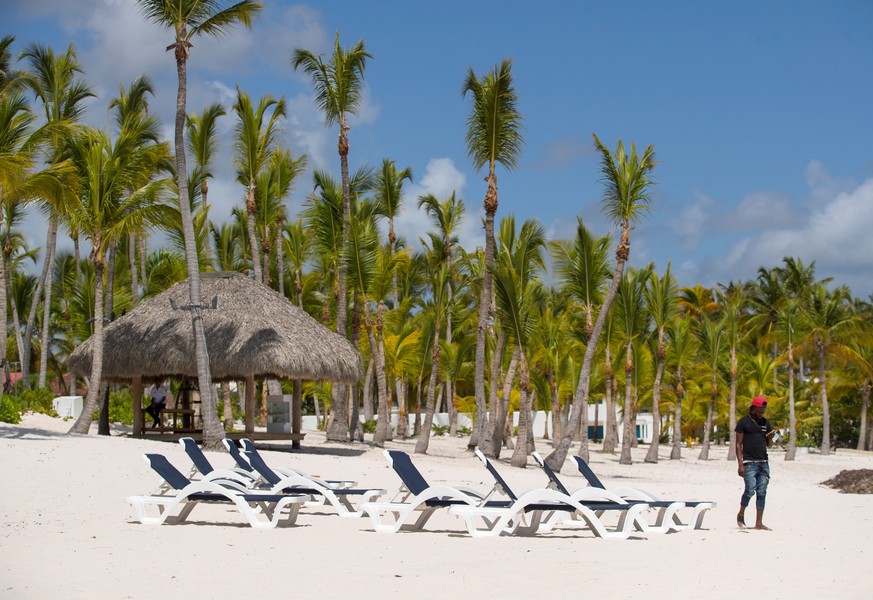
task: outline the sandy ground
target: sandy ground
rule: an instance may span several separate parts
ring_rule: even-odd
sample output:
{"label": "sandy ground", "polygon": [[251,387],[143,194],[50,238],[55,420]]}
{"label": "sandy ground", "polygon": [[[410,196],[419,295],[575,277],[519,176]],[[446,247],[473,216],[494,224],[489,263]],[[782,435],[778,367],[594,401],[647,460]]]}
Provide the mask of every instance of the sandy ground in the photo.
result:
{"label": "sandy ground", "polygon": [[[342,519],[321,509],[303,509],[295,527],[266,530],[251,529],[236,513],[218,505],[196,508],[187,524],[146,526],[137,522],[125,496],[151,492],[158,482],[141,457],[144,452],[160,452],[186,473],[191,464],[178,444],[122,437],[72,436],[65,433],[70,423],[40,415],[28,415],[20,425],[0,424],[0,593],[2,598],[255,598],[361,598],[552,597],[736,598],[740,593],[771,598],[870,598],[873,588],[873,495],[846,495],[819,484],[844,469],[873,468],[873,454],[842,450],[831,456],[805,453],[789,464],[778,451],[771,454],[772,477],[765,520],[773,532],[742,531],[734,524],[742,483],[723,446],[715,448],[710,461],[697,461],[695,450],[685,449],[682,461],[669,461],[669,448],[662,451],[660,464],[643,464],[644,448],[634,452],[635,465],[619,466],[617,457],[592,452],[592,467],[608,485],[633,485],[669,498],[716,500],[719,506],[705,517],[704,529],[668,535],[638,535],[626,540],[601,540],[582,530],[564,529],[533,537],[469,538],[459,520],[444,514],[432,518],[426,531],[383,534],[371,531],[369,519]],[[400,483],[379,450],[368,445],[329,445],[318,432],[310,432],[300,453],[263,452],[270,464],[298,468],[324,477],[357,480],[361,485],[397,491]],[[466,439],[432,438],[428,455],[413,458],[430,482],[491,488],[489,475],[465,447]],[[510,468],[506,454],[497,466],[516,491],[543,486],[546,479],[531,461],[525,470]],[[584,484],[568,460],[561,477],[574,488]],[[232,466],[229,455],[209,454],[215,466]],[[414,440],[387,445],[413,453]],[[548,442],[537,441],[540,451],[547,454]]]}

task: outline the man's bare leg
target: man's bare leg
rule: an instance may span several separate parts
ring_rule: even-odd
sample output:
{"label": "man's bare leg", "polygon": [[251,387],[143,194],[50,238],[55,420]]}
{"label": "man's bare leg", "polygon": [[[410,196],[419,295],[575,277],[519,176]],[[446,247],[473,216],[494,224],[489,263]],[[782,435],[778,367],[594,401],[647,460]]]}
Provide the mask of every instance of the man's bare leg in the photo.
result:
{"label": "man's bare leg", "polygon": [[743,528],[745,528],[745,524],[744,517],[745,508],[741,504],[740,510],[737,515],[737,523],[738,527]]}
{"label": "man's bare leg", "polygon": [[763,516],[764,509],[757,509],[755,530],[765,530],[770,531],[771,529],[763,524],[762,520]]}

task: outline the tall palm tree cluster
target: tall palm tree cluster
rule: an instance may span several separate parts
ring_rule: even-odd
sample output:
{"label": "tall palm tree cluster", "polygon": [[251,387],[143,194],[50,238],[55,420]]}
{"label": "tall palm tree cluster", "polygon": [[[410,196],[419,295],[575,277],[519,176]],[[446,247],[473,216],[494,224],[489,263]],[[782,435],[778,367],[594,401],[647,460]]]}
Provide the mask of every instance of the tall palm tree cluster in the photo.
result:
{"label": "tall palm tree cluster", "polygon": [[[392,158],[349,172],[350,121],[360,107],[368,53],[363,41],[343,48],[338,33],[328,57],[297,48],[288,60],[311,79],[314,99],[328,126],[338,126],[339,177],[316,169],[305,184],[306,158],[284,145],[285,98],[252,98],[238,86],[235,103],[189,114],[186,109],[186,67],[194,36],[224,34],[237,24],[248,26],[261,5],[245,1],[223,7],[221,2],[137,0],[146,19],[171,29],[179,82],[174,145],[162,139],[151,108],[152,86],[145,76],[134,80],[109,103],[112,124],[102,131],[80,123],[86,100],[93,96],[71,46],[62,55],[38,44],[25,47],[13,69],[12,37],[0,39],[0,233],[2,237],[0,343],[6,372],[21,369],[23,386],[64,385],[65,358],[91,334],[97,340],[85,411],[72,430],[85,433],[101,400],[102,333],[105,322],[190,275],[191,309],[207,443],[222,437],[200,319],[199,272],[244,271],[355,343],[365,360],[365,377],[354,385],[288,381],[298,399],[322,415],[329,440],[362,440],[369,430],[376,446],[394,437],[417,437],[416,452],[427,452],[436,412],[448,413],[448,434],[466,437],[493,458],[511,448],[513,465],[522,466],[538,442],[550,445],[549,465],[560,467],[574,442],[585,457],[592,439],[629,464],[639,412],[651,412],[655,431],[645,461],[658,462],[660,444],[669,444],[672,460],[696,446],[705,459],[713,443],[733,443],[733,426],[755,395],[767,396],[771,421],[786,432],[788,460],[799,445],[818,445],[827,453],[837,444],[871,450],[869,399],[873,373],[871,299],[858,299],[794,257],[758,272],[756,279],[713,287],[679,287],[670,267],[628,267],[633,225],[650,210],[656,151],[617,141],[613,149],[593,135],[603,186],[602,207],[618,233],[595,233],[579,218],[573,238],[548,240],[541,224],[498,215],[498,168],[514,169],[525,143],[509,59],[481,75],[468,71],[461,92],[470,105],[465,146],[474,167],[485,171],[485,248],[463,248],[457,235],[468,207],[456,193],[416,198],[432,227],[415,245],[394,227],[413,173]],[[239,203],[229,222],[212,222],[208,197],[221,119],[231,119]],[[29,249],[20,229],[24,210],[33,204],[47,216],[46,246]],[[300,214],[289,215],[285,204],[295,186],[310,190]],[[544,441],[535,439],[533,422],[538,410],[547,414]],[[57,235],[70,235],[75,252],[56,252]],[[149,247],[156,232],[169,241],[165,247]],[[29,274],[40,253],[44,258],[39,275]],[[461,427],[458,415],[469,414],[473,427]],[[225,418],[231,420],[231,398],[225,397]],[[80,239],[91,254],[79,256]]]}

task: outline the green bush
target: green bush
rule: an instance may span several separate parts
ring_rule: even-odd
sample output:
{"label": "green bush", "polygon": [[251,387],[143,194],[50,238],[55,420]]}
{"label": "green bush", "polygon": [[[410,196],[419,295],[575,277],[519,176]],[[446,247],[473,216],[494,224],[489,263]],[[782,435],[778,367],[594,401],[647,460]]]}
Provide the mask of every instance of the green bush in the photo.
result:
{"label": "green bush", "polygon": [[370,434],[374,433],[376,429],[377,425],[377,421],[373,419],[363,421],[362,427],[363,431]]}
{"label": "green bush", "polygon": [[446,435],[450,429],[448,425],[443,426],[435,424],[432,424],[432,430],[436,436],[441,436]]}
{"label": "green bush", "polygon": [[[111,423],[121,423],[132,426],[133,424],[133,404],[132,395],[130,391],[126,389],[118,392],[111,392],[109,398],[109,419]],[[99,417],[95,416],[95,419]]]}
{"label": "green bush", "polygon": [[458,437],[466,437],[472,435],[472,428],[465,426],[459,426],[457,430],[457,433]]}
{"label": "green bush", "polygon": [[3,394],[0,398],[0,422],[3,422],[16,424],[20,422],[20,410],[18,404],[13,396]]}
{"label": "green bush", "polygon": [[55,416],[57,415],[53,408],[52,403],[54,395],[51,389],[47,388],[41,388],[39,389],[27,389],[21,390],[18,394],[17,402],[19,406],[20,412],[30,411]]}
{"label": "green bush", "polygon": [[21,414],[28,411],[45,414],[52,416],[58,416],[52,406],[53,394],[50,389],[44,388],[35,390],[19,389],[13,394],[3,394],[0,404],[0,422],[19,423]]}

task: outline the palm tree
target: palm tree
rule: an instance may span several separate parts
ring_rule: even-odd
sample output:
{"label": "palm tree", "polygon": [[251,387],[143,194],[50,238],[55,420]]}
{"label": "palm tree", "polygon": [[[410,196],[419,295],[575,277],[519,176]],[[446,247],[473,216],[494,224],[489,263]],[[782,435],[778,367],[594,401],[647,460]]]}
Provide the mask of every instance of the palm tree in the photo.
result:
{"label": "palm tree", "polygon": [[724,361],[724,353],[727,342],[727,333],[723,322],[703,318],[695,332],[700,344],[700,350],[711,376],[710,389],[710,397],[704,430],[704,437],[698,459],[707,461],[710,447],[711,432],[715,409],[715,403],[718,393],[718,377]]}
{"label": "palm tree", "polygon": [[492,272],[495,267],[495,252],[494,219],[498,206],[498,191],[495,167],[498,162],[509,170],[515,168],[523,146],[522,117],[517,107],[518,98],[513,85],[511,71],[512,59],[505,59],[480,79],[470,68],[462,88],[462,96],[471,95],[472,107],[467,119],[466,145],[468,154],[477,170],[487,166],[488,172],[485,180],[488,185],[484,199],[485,223],[485,259],[478,313],[474,381],[477,420],[470,443],[474,444],[484,431],[486,414],[485,377],[485,365],[487,326],[492,304]]}
{"label": "palm tree", "polygon": [[224,431],[217,414],[216,403],[213,391],[205,336],[201,314],[201,296],[198,257],[188,197],[188,187],[184,135],[187,95],[187,62],[192,45],[191,40],[201,35],[216,36],[226,35],[237,23],[250,27],[253,18],[262,8],[262,4],[251,0],[241,0],[226,7],[221,0],[135,0],[145,18],[174,32],[174,41],[166,49],[174,51],[178,78],[178,86],[175,121],[175,144],[176,174],[185,243],[185,254],[189,280],[189,302],[191,309],[199,387],[204,418],[203,442],[206,448],[218,447],[224,437]]}
{"label": "palm tree", "polygon": [[[75,179],[69,176],[72,172],[68,161],[55,162],[39,169],[37,165],[46,146],[51,143],[58,129],[65,128],[61,124],[48,122],[37,128],[35,115],[31,112],[24,96],[7,88],[0,96],[0,230],[6,224],[7,239],[4,245],[3,258],[0,262],[0,298],[7,298],[7,284],[9,273],[5,268],[13,249],[9,238],[12,234],[14,224],[7,219],[23,217],[22,207],[35,198],[60,197],[67,191],[75,191]],[[0,309],[0,367],[6,355],[7,322],[6,301]],[[23,352],[22,343],[18,350]]]}
{"label": "palm tree", "polygon": [[447,283],[451,276],[450,272],[453,267],[443,261],[433,265],[430,271],[432,302],[430,308],[433,324],[429,347],[431,351],[431,368],[428,381],[425,410],[425,414],[414,452],[418,454],[425,454],[428,449],[435,407],[435,399],[439,370],[441,346],[440,341],[440,326],[443,321],[447,307],[446,294]]}
{"label": "palm tree", "polygon": [[800,329],[801,316],[799,303],[793,299],[788,299],[779,307],[776,318],[775,331],[785,345],[786,349],[785,357],[788,367],[789,431],[789,439],[785,457],[785,461],[793,461],[796,455],[797,429],[795,398],[795,349],[802,336]]}
{"label": "palm tree", "polygon": [[[265,275],[261,269],[256,234],[256,183],[261,175],[265,173],[280,142],[279,137],[281,130],[279,122],[285,115],[285,102],[284,97],[277,100],[268,95],[262,97],[255,109],[249,95],[237,86],[237,99],[232,108],[239,118],[235,131],[236,135],[234,146],[238,182],[246,187],[246,200],[247,224],[253,271],[256,281],[264,283]],[[268,190],[260,190],[262,199],[268,194]]]}
{"label": "palm tree", "polygon": [[[556,240],[550,243],[556,274],[563,285],[563,289],[578,303],[585,319],[584,338],[589,340],[593,332],[595,309],[602,301],[605,288],[610,276],[610,268],[608,252],[612,237],[608,234],[596,238],[589,230],[581,218],[577,218],[576,236],[570,241]],[[587,422],[588,410],[587,402],[580,414],[581,440],[578,454],[585,460],[589,459]],[[553,446],[558,447],[557,433]],[[613,408],[610,401],[609,408]]]}
{"label": "palm tree", "polygon": [[677,315],[672,319],[667,329],[667,336],[670,342],[668,346],[668,359],[671,365],[675,388],[676,400],[674,416],[673,437],[670,460],[677,460],[681,458],[682,432],[681,428],[682,418],[682,403],[685,395],[684,380],[683,375],[688,362],[692,359],[694,339],[690,332],[691,319]]}
{"label": "palm tree", "polygon": [[289,267],[293,274],[294,290],[293,298],[299,307],[303,309],[303,269],[309,257],[310,236],[308,231],[304,228],[302,218],[292,223],[285,224],[282,238],[284,247],[283,254],[288,257]]}
{"label": "palm tree", "polygon": [[199,183],[202,202],[208,205],[208,180],[214,176],[213,167],[215,156],[218,150],[217,125],[218,119],[226,114],[224,107],[218,103],[213,103],[205,108],[200,114],[188,115],[186,128],[188,136],[186,142],[187,151],[192,155],[195,165],[190,178]]}
{"label": "palm tree", "polygon": [[661,417],[660,408],[661,384],[664,371],[667,347],[667,328],[678,313],[678,306],[677,302],[678,288],[676,281],[671,272],[669,261],[664,276],[660,277],[653,273],[645,290],[645,300],[646,308],[651,317],[655,331],[657,347],[656,358],[656,369],[652,400],[653,432],[652,442],[645,458],[645,462],[657,463],[661,430]]}
{"label": "palm tree", "polygon": [[[412,170],[408,167],[400,171],[397,170],[395,161],[385,158],[376,176],[373,199],[377,207],[377,213],[388,219],[388,239],[391,256],[395,255],[397,239],[394,228],[394,219],[401,212],[403,203],[402,188],[404,181],[412,181]],[[395,308],[399,303],[399,293],[396,271],[393,276],[393,293],[392,298]]]}
{"label": "palm tree", "polygon": [[818,360],[819,374],[820,398],[822,409],[822,454],[830,454],[830,414],[828,401],[826,372],[828,359],[847,361],[858,359],[856,352],[852,349],[851,344],[858,336],[869,332],[869,324],[862,318],[850,310],[850,295],[847,289],[842,287],[830,292],[822,285],[816,285],[808,298],[808,305],[802,309],[801,317],[802,327],[806,334],[801,346],[805,350],[814,350]]}
{"label": "palm tree", "polygon": [[647,333],[649,325],[649,314],[646,309],[644,297],[647,285],[652,273],[652,264],[641,270],[629,269],[619,286],[615,304],[615,321],[625,352],[625,383],[624,406],[622,417],[623,432],[620,464],[632,464],[631,449],[636,440],[635,425],[636,410],[632,385],[635,375],[634,348]]}
{"label": "palm tree", "polygon": [[112,242],[149,219],[155,204],[154,183],[150,182],[140,188],[131,191],[135,184],[147,179],[143,174],[153,172],[156,162],[156,153],[164,154],[165,148],[160,145],[144,146],[140,138],[123,130],[114,144],[104,132],[93,130],[83,133],[70,147],[72,159],[80,174],[82,191],[69,206],[67,217],[91,241],[95,280],[94,313],[94,351],[87,398],[82,413],[69,432],[84,434],[88,432],[97,405],[102,373],[104,315],[103,280],[106,250]]}
{"label": "palm tree", "polygon": [[531,409],[530,348],[531,339],[537,324],[534,313],[536,295],[538,291],[537,271],[545,268],[542,251],[545,246],[545,232],[541,225],[531,220],[525,221],[516,238],[514,218],[510,215],[503,220],[501,231],[512,235],[501,250],[499,265],[494,275],[495,297],[499,316],[508,336],[516,346],[518,353],[518,373],[520,394],[518,439],[511,461],[511,465],[524,468],[528,455],[532,449],[528,448]]}
{"label": "palm tree", "polygon": [[[52,49],[38,44],[30,44],[20,55],[29,62],[30,72],[22,81],[43,105],[46,123],[64,126],[75,124],[80,117],[86,100],[94,95],[86,84],[76,78],[82,71],[72,45],[62,54],[56,55]],[[49,275],[56,247],[58,221],[63,216],[65,200],[69,197],[66,193],[43,197],[44,209],[49,213],[47,239],[43,267],[36,293],[31,304],[25,327],[22,372],[22,382],[29,388],[30,350],[39,301],[45,296],[43,319],[43,348],[48,335],[47,324],[51,303],[52,281]],[[59,128],[48,149],[47,163],[54,164],[62,161],[63,130]],[[45,387],[45,357],[43,356],[39,386]]]}
{"label": "palm tree", "polygon": [[[341,47],[338,32],[335,37],[334,52],[328,64],[309,51],[298,48],[293,52],[292,65],[294,69],[302,68],[311,78],[315,89],[315,101],[324,114],[326,126],[339,124],[338,150],[341,166],[343,211],[341,258],[337,275],[338,299],[336,317],[336,330],[340,335],[347,336],[347,259],[350,241],[351,200],[348,161],[349,144],[347,134],[350,127],[347,122],[348,115],[356,114],[361,104],[364,71],[367,59],[373,57],[364,50],[364,42],[360,41],[346,50]],[[345,385],[336,384],[333,389],[333,406],[334,416],[326,439],[333,441],[346,441],[349,434]]]}
{"label": "palm tree", "polygon": [[282,276],[284,256],[281,240],[282,228],[287,217],[286,200],[291,191],[296,180],[305,168],[306,160],[305,155],[295,160],[286,148],[280,147],[273,152],[265,169],[256,179],[255,190],[256,213],[247,222],[256,221],[260,238],[261,250],[263,254],[262,283],[268,287],[271,283],[272,262],[271,257],[275,249],[279,291],[284,296],[284,277]]}
{"label": "palm tree", "polygon": [[730,354],[729,359],[730,378],[729,385],[729,420],[728,461],[736,461],[736,423],[738,368],[737,350],[741,342],[742,333],[740,327],[746,302],[745,290],[743,286],[732,283],[727,286],[722,286],[723,290],[720,294],[720,302],[722,309],[722,316]]}
{"label": "palm tree", "polygon": [[596,149],[601,157],[601,175],[606,187],[603,200],[603,208],[612,221],[622,228],[616,250],[616,262],[611,284],[605,297],[587,345],[571,412],[570,425],[563,435],[559,444],[546,459],[551,468],[558,470],[563,464],[576,430],[583,407],[587,407],[592,363],[603,327],[621,281],[624,268],[630,252],[630,231],[633,223],[650,210],[650,188],[653,184],[650,174],[656,164],[654,148],[650,144],[639,156],[634,142],[628,154],[620,139],[614,154],[593,134]]}
{"label": "palm tree", "polygon": [[[152,83],[148,77],[142,76],[133,81],[128,89],[120,88],[119,96],[110,102],[109,108],[114,111],[114,118],[117,129],[131,132],[136,132],[144,143],[159,143],[159,124],[156,118],[148,114],[148,95],[154,96]],[[144,231],[131,231],[128,238],[128,254],[131,277],[132,298],[136,301],[139,291],[138,273],[136,267],[136,239],[144,236]],[[111,294],[106,297],[110,299]]]}
{"label": "palm tree", "polygon": [[[427,194],[419,197],[418,208],[423,207],[431,222],[437,229],[436,233],[429,233],[431,240],[431,247],[435,260],[445,262],[451,266],[455,260],[455,248],[458,244],[457,232],[465,217],[465,206],[462,198],[457,198],[454,191],[444,201],[440,201],[432,194]],[[445,340],[447,344],[451,344],[453,335],[452,309],[454,298],[454,283],[451,278],[447,283],[446,298],[447,302]],[[457,412],[453,403],[454,393],[452,380],[447,378],[445,382],[445,396],[448,401],[448,407],[450,430],[450,435],[457,435]]]}

